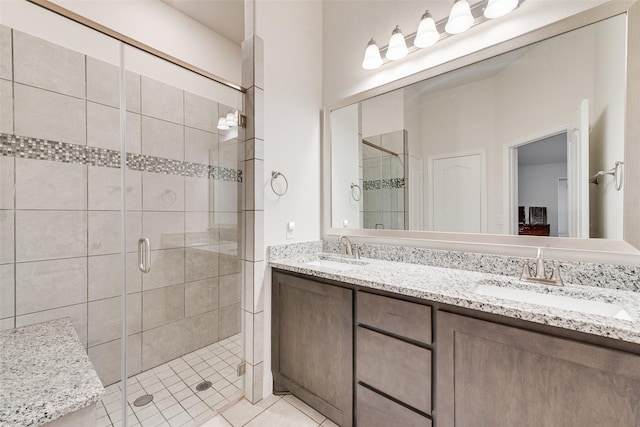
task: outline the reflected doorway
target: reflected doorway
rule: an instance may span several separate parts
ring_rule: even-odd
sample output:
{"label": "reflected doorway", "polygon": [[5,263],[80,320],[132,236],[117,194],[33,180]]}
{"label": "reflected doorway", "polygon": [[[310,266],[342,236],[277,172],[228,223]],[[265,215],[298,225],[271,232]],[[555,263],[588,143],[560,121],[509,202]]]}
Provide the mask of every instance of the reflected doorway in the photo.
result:
{"label": "reflected doorway", "polygon": [[518,235],[553,236],[568,236],[567,224],[568,220],[566,182],[567,184],[567,132],[561,133],[547,137],[516,147],[518,184],[517,188],[518,214]]}

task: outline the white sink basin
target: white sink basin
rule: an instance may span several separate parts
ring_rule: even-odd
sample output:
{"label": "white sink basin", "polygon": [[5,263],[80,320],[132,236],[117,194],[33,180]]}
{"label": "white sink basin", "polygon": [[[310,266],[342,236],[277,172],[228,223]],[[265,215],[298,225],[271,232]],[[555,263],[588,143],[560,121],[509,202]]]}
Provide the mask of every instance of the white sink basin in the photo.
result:
{"label": "white sink basin", "polygon": [[342,260],[338,258],[330,258],[319,257],[321,258],[311,261],[304,262],[306,264],[312,266],[326,268],[328,269],[344,271],[353,269],[367,264],[366,262],[350,259]]}
{"label": "white sink basin", "polygon": [[477,286],[474,291],[476,294],[490,296],[509,300],[535,304],[550,307],[590,314],[594,314],[617,319],[633,321],[634,320],[623,307],[612,303],[598,302],[563,296],[547,294],[512,288],[481,284]]}

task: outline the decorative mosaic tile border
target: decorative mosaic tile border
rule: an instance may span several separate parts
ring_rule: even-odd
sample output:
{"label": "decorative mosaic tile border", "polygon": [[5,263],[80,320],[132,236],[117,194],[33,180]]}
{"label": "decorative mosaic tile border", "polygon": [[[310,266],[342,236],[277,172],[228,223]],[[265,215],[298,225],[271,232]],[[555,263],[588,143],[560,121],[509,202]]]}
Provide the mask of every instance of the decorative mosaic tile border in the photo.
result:
{"label": "decorative mosaic tile border", "polygon": [[371,180],[367,181],[363,181],[363,190],[388,189],[399,189],[405,187],[405,178],[391,178],[393,179]]}
{"label": "decorative mosaic tile border", "polygon": [[[120,151],[101,148],[20,136],[2,133],[0,137],[0,156],[14,157],[105,167],[120,168]],[[169,159],[132,153],[126,153],[126,161],[128,169],[138,171],[195,177],[234,182],[242,182],[242,171],[228,168]]]}

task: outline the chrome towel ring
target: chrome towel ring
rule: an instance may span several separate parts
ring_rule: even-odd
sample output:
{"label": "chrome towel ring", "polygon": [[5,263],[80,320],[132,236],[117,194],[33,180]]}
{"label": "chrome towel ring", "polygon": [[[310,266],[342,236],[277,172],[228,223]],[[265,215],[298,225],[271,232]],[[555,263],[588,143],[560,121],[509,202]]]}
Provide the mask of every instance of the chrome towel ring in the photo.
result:
{"label": "chrome towel ring", "polygon": [[614,185],[616,190],[620,191],[623,185],[623,178],[624,169],[623,171],[624,162],[620,161],[616,161],[614,167],[607,171],[600,171],[593,175],[589,182],[594,184],[599,185],[600,178],[606,175],[612,175],[614,178]]}
{"label": "chrome towel ring", "polygon": [[[285,175],[278,171],[272,171],[271,180],[270,184],[273,192],[278,196],[282,196],[286,194],[288,190],[288,181]],[[284,179],[285,185],[284,191],[280,192],[276,190],[274,186],[274,182],[278,177],[282,177]]]}
{"label": "chrome towel ring", "polygon": [[356,201],[360,201],[361,199],[362,194],[362,190],[360,186],[354,183],[350,183],[351,193],[351,197]]}

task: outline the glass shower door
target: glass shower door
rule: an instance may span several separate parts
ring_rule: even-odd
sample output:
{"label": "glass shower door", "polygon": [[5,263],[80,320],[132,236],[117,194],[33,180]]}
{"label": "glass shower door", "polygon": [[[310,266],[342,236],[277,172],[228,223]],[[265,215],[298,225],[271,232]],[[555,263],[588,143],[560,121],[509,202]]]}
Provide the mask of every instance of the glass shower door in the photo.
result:
{"label": "glass shower door", "polygon": [[141,280],[128,287],[129,322],[140,326],[129,332],[127,355],[129,370],[127,398],[135,422],[201,423],[243,394],[243,382],[237,371],[242,359],[241,320],[241,300],[242,296],[240,206],[242,190],[242,175],[238,152],[243,130],[236,123],[242,103],[242,94],[209,79],[127,45],[124,52],[126,87],[126,135],[127,191],[137,196],[126,207],[128,249],[141,269]]}

